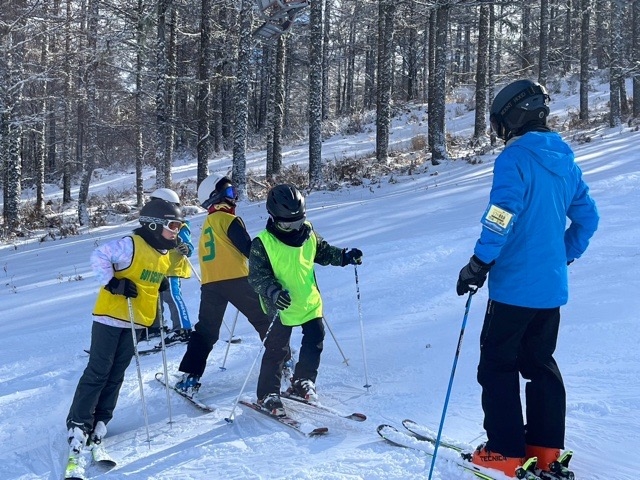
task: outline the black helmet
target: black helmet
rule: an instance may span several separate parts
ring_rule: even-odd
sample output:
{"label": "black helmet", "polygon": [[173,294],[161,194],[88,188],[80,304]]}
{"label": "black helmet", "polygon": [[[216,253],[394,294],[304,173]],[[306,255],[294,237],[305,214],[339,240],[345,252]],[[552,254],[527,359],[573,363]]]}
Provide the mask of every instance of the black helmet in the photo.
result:
{"label": "black helmet", "polygon": [[296,187],[290,184],[282,184],[274,187],[270,190],[267,197],[266,206],[268,212],[278,228],[285,230],[300,229],[306,217],[305,199]]}
{"label": "black helmet", "polygon": [[172,222],[183,224],[184,220],[181,209],[172,203],[161,199],[153,199],[144,205],[140,212],[139,222],[145,227],[153,231],[158,230],[157,226],[169,227]]}
{"label": "black helmet", "polygon": [[519,80],[509,84],[498,93],[493,101],[490,113],[490,122],[493,129],[499,137],[505,141],[518,134],[526,125],[531,123],[545,126],[549,110],[548,105],[550,98],[545,87],[536,82],[529,80]]}
{"label": "black helmet", "polygon": [[225,202],[234,207],[238,198],[236,189],[229,177],[213,174],[205,178],[198,187],[198,198],[203,208],[208,208],[213,205]]}

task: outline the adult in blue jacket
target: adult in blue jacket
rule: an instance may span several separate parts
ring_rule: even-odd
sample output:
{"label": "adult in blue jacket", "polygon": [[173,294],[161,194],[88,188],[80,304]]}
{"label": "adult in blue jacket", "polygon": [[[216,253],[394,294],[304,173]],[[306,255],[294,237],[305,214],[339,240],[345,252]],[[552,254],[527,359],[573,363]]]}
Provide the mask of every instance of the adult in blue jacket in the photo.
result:
{"label": "adult in blue jacket", "polygon": [[[598,225],[599,215],[571,148],[546,125],[549,97],[544,87],[530,80],[519,80],[508,85],[496,96],[491,109],[491,125],[498,136],[505,141],[506,147],[495,161],[493,182],[488,206],[481,220],[483,227],[470,261],[460,272],[456,290],[461,295],[481,287],[489,273],[489,300],[481,335],[481,350],[477,379],[482,388],[482,405],[488,441],[476,449],[473,463],[500,470],[512,477],[525,458],[537,455],[539,468],[548,470],[550,463],[557,459],[564,444],[566,404],[563,380],[553,356],[559,331],[560,307],[568,301],[567,266],[583,254]],[[526,426],[523,419],[520,397],[519,374],[529,381],[526,386]]]}

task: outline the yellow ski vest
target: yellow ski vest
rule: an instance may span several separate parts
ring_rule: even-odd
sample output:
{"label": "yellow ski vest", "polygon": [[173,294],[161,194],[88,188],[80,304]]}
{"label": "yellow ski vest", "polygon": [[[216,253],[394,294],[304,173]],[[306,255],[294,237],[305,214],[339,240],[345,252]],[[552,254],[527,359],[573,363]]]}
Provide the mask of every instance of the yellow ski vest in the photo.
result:
{"label": "yellow ski vest", "polygon": [[[130,266],[122,270],[115,271],[114,276],[119,279],[127,278],[136,284],[138,296],[131,299],[134,316],[134,323],[146,327],[151,326],[155,319],[157,310],[159,294],[158,290],[160,283],[169,269],[170,264],[169,256],[161,253],[150,246],[138,235],[131,235],[134,245],[133,258]],[[130,322],[127,298],[122,295],[114,295],[101,286],[92,315],[110,317],[127,322]]]}
{"label": "yellow ski vest", "polygon": [[300,247],[292,247],[281,242],[267,230],[263,230],[258,235],[262,242],[277,280],[290,295],[292,300],[291,304],[287,309],[279,311],[281,323],[287,326],[298,326],[316,318],[322,317],[323,311],[322,299],[317,286],[314,268],[314,263],[317,247],[317,238],[313,231],[310,236]]}
{"label": "yellow ski vest", "polygon": [[199,262],[203,284],[248,276],[248,260],[233,244],[227,234],[230,224],[238,217],[225,211],[221,210],[208,215],[203,225],[199,241]]}
{"label": "yellow ski vest", "polygon": [[166,276],[170,277],[191,278],[191,268],[189,263],[186,257],[176,250],[172,248],[168,253],[170,264],[170,266]]}

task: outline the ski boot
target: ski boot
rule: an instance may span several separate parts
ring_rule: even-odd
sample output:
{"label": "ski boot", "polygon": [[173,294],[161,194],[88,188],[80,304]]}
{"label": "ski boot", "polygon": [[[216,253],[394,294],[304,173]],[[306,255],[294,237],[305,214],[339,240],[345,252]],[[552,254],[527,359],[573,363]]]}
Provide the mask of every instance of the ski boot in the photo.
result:
{"label": "ski boot", "polygon": [[181,380],[176,383],[175,388],[189,397],[193,397],[198,391],[201,385],[199,375],[184,373]]}
{"label": "ski boot", "polygon": [[308,379],[296,379],[292,381],[291,387],[288,389],[287,393],[304,399],[311,402],[318,402],[318,396],[314,382]]}
{"label": "ski boot", "polygon": [[279,417],[287,416],[282,401],[279,395],[274,393],[266,395],[263,399],[258,401],[258,405],[263,409],[267,411],[272,415]]}

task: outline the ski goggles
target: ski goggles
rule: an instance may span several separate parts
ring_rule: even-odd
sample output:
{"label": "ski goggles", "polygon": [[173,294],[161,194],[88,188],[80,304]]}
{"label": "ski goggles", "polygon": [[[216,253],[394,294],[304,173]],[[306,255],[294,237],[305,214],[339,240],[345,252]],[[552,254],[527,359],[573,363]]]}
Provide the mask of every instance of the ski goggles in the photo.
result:
{"label": "ski goggles", "polygon": [[226,198],[230,198],[236,200],[238,199],[237,191],[235,187],[235,186],[230,185],[226,187],[222,193],[222,197]]}
{"label": "ski goggles", "polygon": [[306,216],[304,216],[297,220],[290,221],[286,221],[276,220],[276,227],[281,230],[287,232],[296,230],[300,230],[300,229],[306,220]]}
{"label": "ski goggles", "polygon": [[162,223],[164,229],[170,230],[171,231],[175,233],[175,232],[179,232],[183,224],[183,222],[179,221],[168,220],[164,220]]}
{"label": "ski goggles", "polygon": [[[169,230],[173,232],[178,232],[182,226],[184,222],[178,220],[162,219],[153,217],[141,216],[139,220],[141,224],[145,223],[149,224],[149,229],[154,231],[157,227],[155,225],[162,225],[164,229]],[[154,225],[152,229],[151,225]]]}

